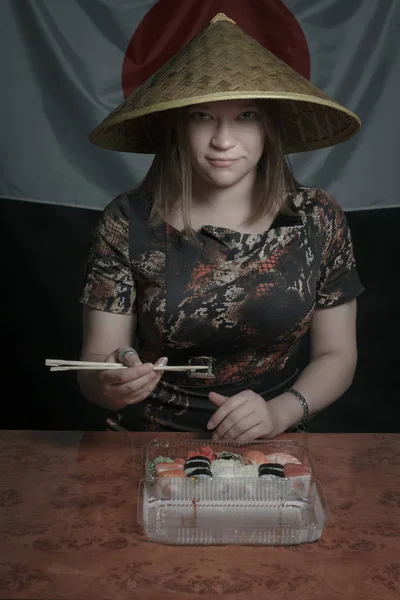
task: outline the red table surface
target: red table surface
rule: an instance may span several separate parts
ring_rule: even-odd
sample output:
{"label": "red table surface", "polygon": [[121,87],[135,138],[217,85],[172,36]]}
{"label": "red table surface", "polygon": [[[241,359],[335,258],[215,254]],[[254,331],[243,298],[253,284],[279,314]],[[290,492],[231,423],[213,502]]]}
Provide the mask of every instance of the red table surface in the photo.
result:
{"label": "red table surface", "polygon": [[[400,434],[319,434],[280,436],[307,441],[331,516],[320,540],[310,544],[279,547],[255,546],[166,546],[147,541],[136,519],[137,489],[142,473],[142,445],[154,439],[155,433],[0,431],[0,599],[114,600],[132,598],[162,600],[189,600],[198,596],[204,598],[285,600],[291,598],[313,600],[387,600],[400,598]],[[162,434],[162,438],[178,440],[199,437],[193,434]]]}

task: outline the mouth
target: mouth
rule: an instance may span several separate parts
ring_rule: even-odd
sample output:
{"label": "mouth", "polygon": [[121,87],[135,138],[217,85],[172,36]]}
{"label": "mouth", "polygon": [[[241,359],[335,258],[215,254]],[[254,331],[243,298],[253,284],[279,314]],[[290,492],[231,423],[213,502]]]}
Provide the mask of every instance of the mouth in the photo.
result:
{"label": "mouth", "polygon": [[226,168],[231,166],[240,159],[217,159],[207,158],[208,162],[214,166],[217,167],[222,168]]}

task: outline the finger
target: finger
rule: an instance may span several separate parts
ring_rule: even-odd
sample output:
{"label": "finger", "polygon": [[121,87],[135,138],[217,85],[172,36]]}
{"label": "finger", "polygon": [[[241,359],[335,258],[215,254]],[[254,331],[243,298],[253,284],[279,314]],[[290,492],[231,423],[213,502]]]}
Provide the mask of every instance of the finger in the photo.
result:
{"label": "finger", "polygon": [[[154,380],[160,380],[164,372],[162,371],[153,371],[154,366],[166,366],[168,359],[167,357],[161,357],[155,364],[149,363],[142,364],[128,369],[112,371],[104,371],[98,376],[110,385],[118,385],[132,381],[150,373],[154,373]],[[132,370],[134,367],[135,371]]]}
{"label": "finger", "polygon": [[259,419],[253,409],[248,406],[249,405],[244,404],[227,416],[213,433],[213,438],[218,439],[234,439],[243,432],[259,423]]}
{"label": "finger", "polygon": [[[163,367],[167,365],[168,363],[168,357],[161,357],[163,358],[159,358],[154,364],[154,366],[161,367]],[[164,373],[164,371],[158,371],[159,377],[160,379]]]}
{"label": "finger", "polygon": [[[207,427],[209,429],[213,429],[219,426],[222,421],[234,410],[246,402],[246,398],[242,396],[244,395],[238,394],[229,398],[225,399],[224,403],[221,405],[208,422]],[[215,394],[213,391],[209,394]]]}
{"label": "finger", "polygon": [[[224,419],[220,425],[213,433],[213,439],[217,440],[220,439],[234,439],[244,431],[257,424],[257,420],[253,414],[248,411],[245,405],[242,410],[238,409],[238,411],[234,411]],[[242,429],[242,425],[246,419],[247,425],[246,429]],[[251,422],[247,421],[250,417]]]}
{"label": "finger", "polygon": [[225,401],[229,399],[229,397],[225,396],[215,392],[210,392],[209,394],[209,398],[211,402],[217,406],[221,406]]}
{"label": "finger", "polygon": [[134,396],[129,399],[128,404],[136,404],[148,398],[154,390],[158,382],[156,382],[156,385],[152,384],[150,384],[146,386],[137,392]]}
{"label": "finger", "polygon": [[[159,372],[151,371],[152,379],[141,387],[137,387],[133,393],[124,386],[108,386],[109,392],[109,406],[114,410],[119,410],[130,404],[136,404],[148,398],[157,386],[160,378]],[[136,380],[136,384],[138,385],[139,380]],[[125,393],[121,394],[122,388]],[[115,397],[116,391],[117,389],[117,397]]]}
{"label": "finger", "polygon": [[158,375],[149,382],[145,382],[141,386],[136,388],[133,392],[126,395],[127,401],[129,403],[135,403],[141,400],[143,395],[144,398],[155,388],[158,382]]}
{"label": "finger", "polygon": [[138,379],[144,376],[150,374],[154,374],[156,377],[158,373],[154,371],[154,367],[152,363],[147,363],[137,366],[125,369],[107,370],[101,371],[99,374],[99,378],[106,383],[110,385],[118,385],[127,383]]}
{"label": "finger", "polygon": [[127,366],[131,367],[141,365],[142,363],[136,351],[132,347],[126,346],[118,349],[118,358],[119,362]]}
{"label": "finger", "polygon": [[144,376],[127,382],[116,384],[115,382],[105,383],[104,392],[108,397],[117,399],[120,398],[125,402],[129,401],[131,397],[135,395],[147,385],[158,382],[158,374],[152,370],[151,372]]}
{"label": "finger", "polygon": [[115,387],[110,387],[106,390],[105,394],[108,396],[109,402],[115,410],[119,410],[130,404],[135,404],[145,399],[152,392],[157,382],[156,380],[155,385],[153,382],[149,383],[148,382],[143,385],[139,387],[134,391],[129,391],[124,390],[125,393],[122,393],[121,388],[124,386],[120,386],[117,392]]}
{"label": "finger", "polygon": [[261,424],[259,424],[243,433],[239,435],[236,439],[237,442],[253,441],[261,438],[264,439],[273,439],[272,431],[266,435]]}
{"label": "finger", "polygon": [[[213,433],[219,434],[219,439],[226,439],[237,440],[244,433],[253,427],[257,427],[257,437],[266,437],[270,439],[275,437],[274,430],[274,426],[268,414],[261,413],[254,405],[248,415],[248,419],[243,413],[239,413],[240,409],[230,414],[219,427],[222,432],[225,428],[225,432],[221,434],[218,430]],[[236,421],[229,430],[229,426],[235,419]],[[244,408],[249,409],[249,405],[246,404]]]}
{"label": "finger", "polygon": [[118,391],[119,392],[124,395],[130,395],[139,393],[142,389],[148,385],[152,385],[155,386],[159,380],[159,376],[158,372],[152,371],[150,373],[139,378],[126,383],[119,386]]}
{"label": "finger", "polygon": [[[168,358],[166,357],[162,357],[156,361],[155,366],[162,367],[166,366],[168,363]],[[156,371],[157,375],[157,378],[155,382],[155,384],[156,386],[163,376],[165,371],[163,370],[159,370],[161,371]]]}

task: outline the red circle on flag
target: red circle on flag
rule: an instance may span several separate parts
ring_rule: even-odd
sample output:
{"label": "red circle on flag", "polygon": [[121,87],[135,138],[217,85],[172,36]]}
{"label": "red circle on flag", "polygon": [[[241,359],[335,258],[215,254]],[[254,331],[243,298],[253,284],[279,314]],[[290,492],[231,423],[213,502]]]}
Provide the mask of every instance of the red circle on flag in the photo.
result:
{"label": "red circle on flag", "polygon": [[206,27],[219,11],[231,18],[247,33],[306,78],[310,78],[310,56],[307,41],[299,23],[291,12],[281,0],[253,0],[249,2],[241,0],[192,0],[183,2],[175,0],[159,0],[139,24],[131,39],[124,57],[122,72],[122,87],[125,98],[131,94],[196,35],[202,28]]}

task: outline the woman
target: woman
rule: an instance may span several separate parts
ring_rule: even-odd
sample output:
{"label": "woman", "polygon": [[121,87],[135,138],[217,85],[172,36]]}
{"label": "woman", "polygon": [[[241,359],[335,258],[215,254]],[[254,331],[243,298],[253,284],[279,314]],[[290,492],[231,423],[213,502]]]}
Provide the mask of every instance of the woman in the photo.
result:
{"label": "woman", "polygon": [[[156,153],[153,165],[138,190],[116,197],[105,210],[95,230],[85,276],[82,359],[124,363],[129,369],[79,373],[80,389],[89,400],[115,411],[121,426],[135,430],[213,431],[213,439],[251,440],[272,438],[287,430],[306,423],[308,418],[340,397],[351,384],[356,364],[356,297],[363,291],[356,271],[350,233],[341,206],[323,190],[300,186],[292,175],[285,154],[321,148],[346,140],[360,128],[357,116],[335,102],[252,39],[224,15],[219,15],[144,85],[109,115],[90,136],[94,143],[114,150]],[[168,360],[170,365],[207,364],[208,371],[176,373],[153,371],[153,365],[165,366]],[[301,374],[296,369],[300,342],[310,330],[310,362]]]}

